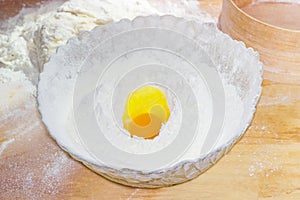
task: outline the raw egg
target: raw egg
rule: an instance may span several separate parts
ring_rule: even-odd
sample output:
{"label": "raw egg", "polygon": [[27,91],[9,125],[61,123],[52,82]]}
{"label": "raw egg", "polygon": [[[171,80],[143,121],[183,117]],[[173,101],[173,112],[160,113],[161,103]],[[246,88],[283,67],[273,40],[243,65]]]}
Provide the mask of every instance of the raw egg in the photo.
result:
{"label": "raw egg", "polygon": [[126,101],[124,113],[122,118],[123,126],[130,134],[132,138],[134,136],[145,138],[143,139],[152,139],[159,135],[160,130],[163,124],[166,123],[169,118],[170,114],[170,110],[168,104],[166,96],[162,90],[157,87],[151,86],[145,86],[133,91],[129,94]]}

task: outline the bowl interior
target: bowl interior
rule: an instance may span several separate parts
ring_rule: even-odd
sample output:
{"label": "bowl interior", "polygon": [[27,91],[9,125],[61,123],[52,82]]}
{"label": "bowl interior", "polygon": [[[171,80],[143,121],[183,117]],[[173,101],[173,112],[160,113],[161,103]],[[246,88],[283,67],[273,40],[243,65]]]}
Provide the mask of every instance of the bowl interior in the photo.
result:
{"label": "bowl interior", "polygon": [[[261,92],[261,84],[262,66],[256,53],[217,30],[215,25],[186,20],[172,16],[149,16],[147,17],[137,17],[133,21],[123,20],[119,22],[97,27],[89,33],[83,33],[77,37],[70,40],[66,46],[61,47],[46,65],[40,77],[39,88],[39,106],[43,119],[51,134],[61,146],[79,160],[99,166],[108,166],[117,169],[125,168],[144,171],[144,162],[139,166],[132,166],[145,158],[154,159],[153,164],[159,164],[152,167],[151,172],[166,166],[175,166],[183,161],[187,162],[196,161],[232,146],[245,131],[252,119],[256,104]],[[110,119],[113,115],[113,92],[115,88],[125,78],[126,82],[134,88],[144,82],[161,82],[173,89],[180,99],[183,114],[181,127],[183,128],[174,141],[177,145],[172,143],[161,151],[159,156],[154,156],[158,153],[139,155],[138,153],[130,154],[123,152],[124,156],[119,153],[114,153],[104,146],[105,136],[100,140],[99,131],[91,127],[97,126],[94,115],[94,94],[90,96],[90,92],[95,90],[99,92],[99,101],[104,101],[97,107],[101,110],[104,117],[99,118],[104,124],[105,130],[114,131],[115,125],[111,119],[105,122],[105,118]],[[157,161],[163,154],[165,158],[172,158],[170,162],[161,164]],[[182,146],[187,149],[176,154],[176,149]],[[121,152],[109,141],[105,143],[109,145],[116,151]],[[137,76],[123,76],[143,70]],[[180,160],[169,155],[178,155],[184,153]],[[85,120],[90,113],[93,120]],[[138,162],[127,162],[135,158]],[[204,143],[203,148],[199,147],[200,142]],[[171,78],[172,73],[178,78]],[[203,84],[203,89],[196,89]],[[128,93],[127,85],[121,92],[125,89]],[[197,128],[202,122],[202,127]],[[185,145],[185,139],[189,144]],[[190,141],[188,135],[192,136]],[[106,162],[101,161],[106,158]]]}

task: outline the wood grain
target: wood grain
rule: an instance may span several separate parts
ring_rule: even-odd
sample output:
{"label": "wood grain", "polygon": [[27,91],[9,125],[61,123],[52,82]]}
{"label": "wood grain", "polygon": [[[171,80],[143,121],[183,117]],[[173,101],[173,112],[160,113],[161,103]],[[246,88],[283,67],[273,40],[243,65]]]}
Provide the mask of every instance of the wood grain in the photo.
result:
{"label": "wood grain", "polygon": [[1,0],[0,3],[0,21],[4,20],[10,17],[17,15],[22,8],[29,8],[37,6],[40,3],[50,1],[48,0]]}
{"label": "wood grain", "polygon": [[[270,72],[263,75],[266,76],[264,77],[275,81],[284,82],[293,84],[300,83],[300,32],[299,30],[294,30],[286,29],[289,21],[290,24],[299,24],[299,20],[300,6],[296,4],[293,7],[293,4],[280,3],[256,3],[259,2],[264,2],[259,0],[224,0],[223,3],[222,13],[220,18],[219,25],[222,31],[230,35],[235,39],[244,41],[247,47],[251,47],[260,53],[260,57],[266,66],[264,70]],[[276,17],[273,17],[274,13],[282,18],[286,15],[286,20],[278,20],[275,24]],[[267,20],[261,21],[257,18],[263,18]],[[272,25],[269,24],[281,25],[281,27]],[[243,12],[242,9],[247,11],[247,13]],[[251,5],[256,2],[255,6]],[[293,15],[292,12],[298,13]],[[264,9],[267,5],[268,9]],[[255,14],[252,12],[258,12]],[[285,25],[282,25],[284,21]]]}
{"label": "wood grain", "polygon": [[[300,85],[296,83],[289,84],[264,80],[263,85],[263,92],[253,122],[240,142],[233,148],[231,152],[205,173],[192,181],[172,187],[157,189],[139,189],[127,187],[111,182],[94,173],[64,153],[49,136],[45,128],[40,121],[40,116],[32,97],[22,93],[22,87],[17,85],[13,86],[8,90],[6,85],[0,85],[1,96],[0,109],[0,144],[14,138],[13,142],[9,143],[0,156],[0,199],[211,199],[215,200],[222,199],[258,199],[263,200],[300,199]],[[214,17],[218,17],[221,7],[221,0],[206,1],[200,0],[201,8],[211,13]],[[11,90],[17,90],[20,95],[11,97]]]}

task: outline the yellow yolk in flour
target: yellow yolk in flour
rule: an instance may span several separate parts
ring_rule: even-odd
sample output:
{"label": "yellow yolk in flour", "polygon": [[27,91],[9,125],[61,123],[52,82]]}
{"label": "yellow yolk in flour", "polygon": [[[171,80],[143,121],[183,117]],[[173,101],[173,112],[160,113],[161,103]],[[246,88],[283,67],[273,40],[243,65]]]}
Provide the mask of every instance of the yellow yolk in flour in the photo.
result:
{"label": "yellow yolk in flour", "polygon": [[134,91],[128,95],[122,120],[124,128],[130,133],[131,137],[134,136],[142,137],[145,139],[152,139],[158,135],[161,128],[162,124],[166,123],[170,115],[170,109],[169,109],[166,96],[159,88],[151,86],[144,86]]}

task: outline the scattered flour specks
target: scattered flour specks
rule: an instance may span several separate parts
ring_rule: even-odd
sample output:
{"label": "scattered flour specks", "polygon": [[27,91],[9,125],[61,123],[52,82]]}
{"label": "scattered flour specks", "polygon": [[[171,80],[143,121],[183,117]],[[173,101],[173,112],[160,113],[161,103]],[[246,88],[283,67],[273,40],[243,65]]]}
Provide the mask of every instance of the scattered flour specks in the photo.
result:
{"label": "scattered flour specks", "polygon": [[9,160],[11,159],[6,160],[2,158],[0,161],[0,169],[1,167],[0,175],[5,178],[0,178],[0,199],[43,199],[48,198],[61,192],[64,188],[66,184],[64,180],[71,175],[74,164],[75,161],[70,160],[67,154],[61,151],[53,151],[53,147],[49,144],[45,144],[46,148],[53,154],[50,156],[42,152],[37,155],[33,156],[25,156],[26,158],[21,157],[17,160]]}
{"label": "scattered flour specks", "polygon": [[[252,126],[251,125],[250,130],[254,130],[254,134],[258,136],[257,138],[253,139],[255,145],[258,145],[256,149],[252,151],[252,154],[250,158],[250,166],[248,167],[249,175],[250,177],[259,176],[269,177],[270,176],[277,171],[282,169],[282,160],[279,160],[276,151],[275,151],[270,148],[276,148],[276,146],[269,147],[269,148],[265,146],[259,146],[263,144],[268,145],[265,141],[266,137],[264,139],[260,136],[263,134],[266,134],[271,136],[272,137],[278,138],[278,133],[273,133],[270,129],[269,131],[268,127],[265,125],[262,126]],[[285,152],[281,152],[281,154],[283,153]]]}
{"label": "scattered flour specks", "polygon": [[139,190],[138,188],[134,190],[127,199],[128,200],[130,200],[135,197],[135,196]]}

